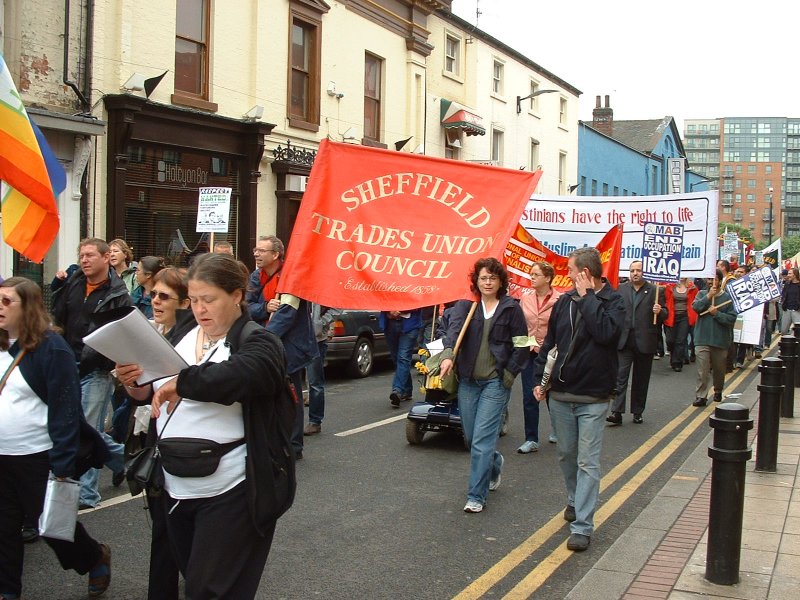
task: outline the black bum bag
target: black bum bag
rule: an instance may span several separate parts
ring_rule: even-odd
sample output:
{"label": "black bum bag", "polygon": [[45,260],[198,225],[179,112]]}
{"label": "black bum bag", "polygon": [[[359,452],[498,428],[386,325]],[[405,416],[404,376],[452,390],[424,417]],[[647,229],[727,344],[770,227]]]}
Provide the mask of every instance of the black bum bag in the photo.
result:
{"label": "black bum bag", "polygon": [[244,444],[246,440],[242,439],[227,443],[219,443],[212,440],[197,438],[168,438],[159,440],[157,444],[163,468],[169,474],[179,477],[205,477],[211,475],[216,471],[223,456],[235,448]]}

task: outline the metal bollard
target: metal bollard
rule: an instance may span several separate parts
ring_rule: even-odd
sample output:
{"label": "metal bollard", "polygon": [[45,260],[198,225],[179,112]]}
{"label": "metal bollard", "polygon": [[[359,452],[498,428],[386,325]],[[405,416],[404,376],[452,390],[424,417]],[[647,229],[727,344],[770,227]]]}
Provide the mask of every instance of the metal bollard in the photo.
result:
{"label": "metal bollard", "polygon": [[798,338],[792,335],[782,335],[779,342],[780,357],[783,362],[786,369],[783,381],[784,387],[780,413],[780,417],[793,418],[794,394],[794,383],[796,371],[795,368],[797,360]]}
{"label": "metal bollard", "polygon": [[747,447],[747,432],[754,426],[746,407],[736,403],[726,403],[717,407],[709,420],[714,432],[713,444],[707,451],[713,461],[710,500],[709,526],[705,578],[712,583],[723,585],[732,585],[738,583],[743,515],[746,462],[751,458],[752,450]]}
{"label": "metal bollard", "polygon": [[782,401],[785,391],[784,381],[790,374],[784,365],[782,359],[771,357],[763,359],[758,367],[761,374],[761,383],[756,387],[760,393],[758,433],[757,438],[755,471],[776,472],[777,462],[778,440]]}
{"label": "metal bollard", "polygon": [[[796,360],[795,362],[794,381],[794,388],[800,388],[800,361]],[[800,323],[796,323],[798,324],[794,324],[792,330],[796,339],[800,341]]]}

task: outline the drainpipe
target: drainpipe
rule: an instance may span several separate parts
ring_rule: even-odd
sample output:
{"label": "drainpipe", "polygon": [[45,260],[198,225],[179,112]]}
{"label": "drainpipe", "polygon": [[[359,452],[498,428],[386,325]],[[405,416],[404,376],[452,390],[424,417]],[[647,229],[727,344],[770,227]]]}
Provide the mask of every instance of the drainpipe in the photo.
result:
{"label": "drainpipe", "polygon": [[73,90],[81,102],[82,108],[84,111],[89,107],[88,100],[80,90],[75,82],[68,79],[69,54],[70,32],[70,6],[71,0],[65,0],[65,14],[64,37],[63,66],[63,75],[62,82]]}

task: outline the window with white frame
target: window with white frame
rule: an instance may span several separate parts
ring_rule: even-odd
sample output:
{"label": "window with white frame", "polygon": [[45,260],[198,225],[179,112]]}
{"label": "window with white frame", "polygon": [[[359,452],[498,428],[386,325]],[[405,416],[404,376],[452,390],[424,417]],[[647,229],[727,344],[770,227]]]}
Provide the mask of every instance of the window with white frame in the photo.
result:
{"label": "window with white frame", "polygon": [[494,60],[493,64],[492,83],[492,92],[499,95],[503,94],[504,65],[500,60]]}
{"label": "window with white frame", "polygon": [[[566,195],[566,173],[567,155],[563,152],[559,152],[558,169],[558,195]],[[604,195],[607,195],[607,184],[604,184]]]}
{"label": "window with white frame", "polygon": [[446,34],[445,47],[445,61],[444,68],[445,72],[458,76],[460,73],[460,52],[461,42],[459,38],[449,33]]}
{"label": "window with white frame", "polygon": [[494,163],[502,167],[504,152],[503,148],[504,142],[504,133],[502,130],[492,129],[492,136],[491,159]]}
{"label": "window with white frame", "polygon": [[529,94],[532,96],[529,99],[529,111],[536,113],[539,111],[538,96],[533,95],[539,91],[540,87],[539,82],[532,80],[530,82],[530,90]]}
{"label": "window with white frame", "polygon": [[540,164],[539,155],[539,148],[540,144],[538,140],[534,138],[530,138],[530,146],[529,169],[531,171],[536,171]]}
{"label": "window with white frame", "polygon": [[559,104],[559,124],[565,126],[567,123],[568,114],[567,116],[567,99],[561,96]]}

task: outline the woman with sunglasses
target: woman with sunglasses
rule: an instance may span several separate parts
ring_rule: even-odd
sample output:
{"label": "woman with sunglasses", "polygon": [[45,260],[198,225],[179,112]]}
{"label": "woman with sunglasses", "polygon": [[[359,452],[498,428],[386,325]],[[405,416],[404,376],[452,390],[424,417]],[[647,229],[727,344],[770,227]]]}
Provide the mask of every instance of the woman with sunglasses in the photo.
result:
{"label": "woman with sunglasses", "polygon": [[141,310],[148,319],[153,319],[153,313],[150,294],[153,288],[155,281],[155,277],[165,266],[164,261],[162,257],[146,256],[140,259],[136,274],[136,280],[138,285],[131,294],[133,305]]}
{"label": "woman with sunglasses", "polygon": [[[164,515],[169,541],[186,582],[186,598],[232,598],[244,600],[255,597],[272,541],[277,519],[269,500],[274,491],[268,482],[274,477],[269,445],[272,441],[268,424],[275,418],[273,402],[282,391],[286,375],[286,358],[279,340],[259,327],[242,339],[242,331],[250,319],[244,299],[248,281],[247,272],[235,258],[226,254],[205,254],[195,259],[188,273],[188,297],[198,324],[180,338],[172,337],[176,350],[190,366],[173,378],[163,379],[147,386],[129,388],[131,395],[141,401],[152,396],[152,407],[160,439],[159,444],[165,480],[164,501],[169,508]],[[203,464],[199,457],[186,458],[170,453],[170,446],[208,443],[225,444],[218,463]],[[119,365],[116,372],[123,383],[130,387],[143,372],[138,365]]]}
{"label": "woman with sunglasses", "polygon": [[[43,304],[41,289],[33,282],[23,277],[13,277],[0,284],[0,373],[4,373],[0,389],[0,531],[0,599],[17,600],[22,591],[23,544],[19,534],[25,506],[36,506],[41,513],[50,471],[58,479],[79,477],[78,454],[82,415],[79,379],[74,354],[62,337],[55,333]],[[73,542],[44,538],[56,554],[64,570],[73,569],[81,574],[89,573],[88,595],[96,598],[106,591],[110,582],[110,549],[89,536],[82,524],[77,522]]]}

